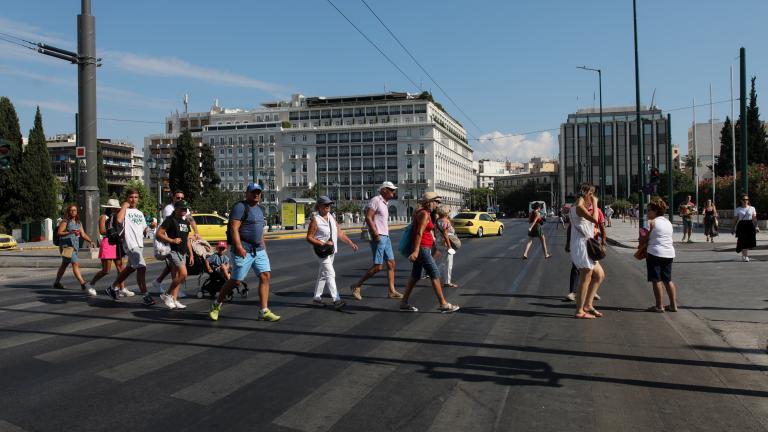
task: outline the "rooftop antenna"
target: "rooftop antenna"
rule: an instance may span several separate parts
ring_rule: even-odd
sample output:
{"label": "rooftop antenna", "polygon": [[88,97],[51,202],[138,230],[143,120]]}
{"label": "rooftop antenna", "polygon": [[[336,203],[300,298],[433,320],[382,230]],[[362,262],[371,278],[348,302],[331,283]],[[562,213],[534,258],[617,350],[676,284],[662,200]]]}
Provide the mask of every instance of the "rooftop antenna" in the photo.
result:
{"label": "rooftop antenna", "polygon": [[184,113],[186,114],[188,113],[189,95],[185,93],[183,101],[184,105]]}
{"label": "rooftop antenna", "polygon": [[652,95],[652,97],[650,105],[650,109],[653,109],[654,105],[655,95],[656,92],[656,88],[654,88]]}

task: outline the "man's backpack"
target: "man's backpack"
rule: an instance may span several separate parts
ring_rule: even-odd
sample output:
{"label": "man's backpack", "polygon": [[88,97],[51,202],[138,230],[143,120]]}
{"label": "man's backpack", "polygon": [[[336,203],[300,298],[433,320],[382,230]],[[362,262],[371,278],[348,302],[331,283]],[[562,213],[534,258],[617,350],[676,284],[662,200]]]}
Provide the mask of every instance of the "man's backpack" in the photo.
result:
{"label": "man's backpack", "polygon": [[58,233],[58,226],[56,226],[53,230],[52,240],[54,245],[56,246],[60,246],[61,244],[60,237]]}
{"label": "man's backpack", "polygon": [[107,238],[109,245],[115,245],[119,244],[122,238],[123,232],[118,226],[115,215],[111,215],[109,218],[105,236]]}
{"label": "man's backpack", "polygon": [[234,213],[234,209],[238,204],[242,204],[244,206],[244,210],[243,215],[240,219],[241,224],[245,222],[248,218],[250,210],[247,201],[243,200],[235,204],[230,215],[226,232],[226,240],[227,244],[233,244],[232,238],[233,238],[231,231],[232,229],[232,214]]}

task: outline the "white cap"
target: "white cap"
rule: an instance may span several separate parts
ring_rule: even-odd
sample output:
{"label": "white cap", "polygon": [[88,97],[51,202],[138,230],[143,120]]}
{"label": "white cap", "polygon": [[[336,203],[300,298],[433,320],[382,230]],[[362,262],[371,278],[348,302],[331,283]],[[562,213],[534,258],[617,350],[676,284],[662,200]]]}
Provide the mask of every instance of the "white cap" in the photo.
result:
{"label": "white cap", "polygon": [[389,181],[384,181],[379,188],[379,192],[380,191],[385,188],[393,190],[397,190],[397,188],[393,183]]}

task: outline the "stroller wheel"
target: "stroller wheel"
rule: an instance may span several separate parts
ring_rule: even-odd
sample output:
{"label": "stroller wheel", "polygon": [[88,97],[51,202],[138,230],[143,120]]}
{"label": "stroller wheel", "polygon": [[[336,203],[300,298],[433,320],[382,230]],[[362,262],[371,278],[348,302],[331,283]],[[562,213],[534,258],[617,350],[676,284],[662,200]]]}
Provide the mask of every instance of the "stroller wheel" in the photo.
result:
{"label": "stroller wheel", "polygon": [[202,299],[204,296],[204,294],[202,290],[198,291],[196,295],[198,299]]}
{"label": "stroller wheel", "polygon": [[232,294],[228,294],[226,297],[226,301],[231,301],[233,298]]}

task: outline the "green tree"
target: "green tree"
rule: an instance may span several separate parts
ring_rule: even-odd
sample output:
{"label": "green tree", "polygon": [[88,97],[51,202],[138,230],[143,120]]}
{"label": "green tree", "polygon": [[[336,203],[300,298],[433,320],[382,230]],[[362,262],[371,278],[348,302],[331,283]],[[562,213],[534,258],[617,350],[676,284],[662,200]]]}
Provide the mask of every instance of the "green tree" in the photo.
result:
{"label": "green tree", "polygon": [[[123,190],[136,189],[139,193],[139,201],[138,208],[145,216],[158,217],[158,207],[156,198],[149,191],[145,185],[140,180],[130,180]],[[125,199],[125,195],[120,197],[121,202]]]}
{"label": "green tree", "polygon": [[171,191],[180,190],[184,192],[187,199],[193,201],[199,197],[200,193],[200,160],[198,154],[198,150],[195,146],[190,132],[186,129],[178,139],[172,160],[169,172],[169,183]]}
{"label": "green tree", "polygon": [[22,137],[17,113],[11,101],[6,97],[0,97],[0,138],[9,142],[11,154],[10,158],[11,166],[5,170],[0,170],[0,202],[2,206],[0,210],[0,224],[9,227],[15,227],[20,223],[23,215],[21,206],[24,200],[21,180],[23,176],[22,171],[22,162],[23,158],[22,147]]}
{"label": "green tree", "polygon": [[720,143],[721,143],[719,156],[716,159],[715,170],[716,176],[729,176],[733,175],[733,147],[731,127],[732,127],[731,119],[727,116],[720,133]]}
{"label": "green tree", "polygon": [[213,150],[209,144],[203,144],[201,150],[200,157],[202,177],[202,195],[205,196],[218,192],[221,181],[215,167],[215,158]]}
{"label": "green tree", "polygon": [[760,119],[759,108],[757,104],[756,84],[756,77],[751,77],[751,85],[749,105],[747,111],[748,142],[749,164],[764,164],[768,163],[768,150],[766,140],[766,132]]}
{"label": "green tree", "polygon": [[38,106],[35,116],[34,125],[28,135],[28,144],[24,152],[22,165],[24,194],[24,202],[23,206],[25,218],[29,220],[37,220],[56,216],[56,196],[52,186],[56,180],[53,174],[51,160],[47,147],[40,110]]}
{"label": "green tree", "polygon": [[[660,175],[660,182],[657,191],[659,196],[661,196],[668,204],[672,209],[675,203],[680,203],[685,196],[694,194],[695,188],[695,184],[692,178],[686,173],[679,170],[672,170],[673,189],[674,193],[672,199],[669,198],[668,183],[668,173],[665,172]],[[633,202],[636,203],[637,199]]]}

